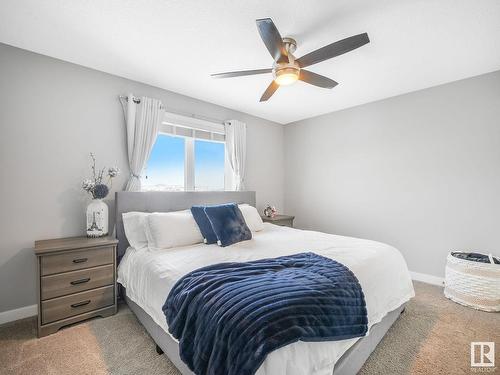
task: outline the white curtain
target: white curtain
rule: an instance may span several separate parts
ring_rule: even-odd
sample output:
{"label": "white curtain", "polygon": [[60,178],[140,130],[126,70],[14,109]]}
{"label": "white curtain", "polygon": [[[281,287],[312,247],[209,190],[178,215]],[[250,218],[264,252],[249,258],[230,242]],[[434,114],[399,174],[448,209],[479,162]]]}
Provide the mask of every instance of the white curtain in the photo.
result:
{"label": "white curtain", "polygon": [[125,117],[126,119],[127,139],[128,155],[130,170],[130,176],[126,186],[125,190],[130,191],[141,191],[141,174],[146,165],[157,136],[161,122],[164,116],[165,110],[163,104],[159,100],[141,96],[140,101],[130,93],[126,105]]}
{"label": "white curtain", "polygon": [[236,120],[225,121],[225,139],[227,151],[227,154],[233,175],[233,190],[244,190],[246,155],[246,124]]}

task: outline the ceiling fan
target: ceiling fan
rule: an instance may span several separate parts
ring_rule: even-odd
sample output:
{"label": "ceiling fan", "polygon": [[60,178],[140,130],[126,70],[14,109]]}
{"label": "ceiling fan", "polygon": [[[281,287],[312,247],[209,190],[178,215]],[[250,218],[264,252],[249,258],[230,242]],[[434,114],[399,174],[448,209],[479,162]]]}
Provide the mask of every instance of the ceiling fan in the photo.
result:
{"label": "ceiling fan", "polygon": [[293,54],[296,50],[297,44],[295,40],[288,37],[282,38],[273,21],[269,18],[255,20],[260,36],[274,60],[273,67],[268,69],[260,69],[212,74],[211,76],[215,78],[227,78],[268,73],[272,73],[274,79],[265,91],[260,100],[260,102],[266,101],[275,93],[279,86],[292,84],[298,80],[320,87],[331,89],[339,83],[331,79],[304,69],[303,68],[340,55],[360,47],[366,44],[370,41],[367,33],[352,36],[330,44],[307,54],[299,58],[295,58]]}

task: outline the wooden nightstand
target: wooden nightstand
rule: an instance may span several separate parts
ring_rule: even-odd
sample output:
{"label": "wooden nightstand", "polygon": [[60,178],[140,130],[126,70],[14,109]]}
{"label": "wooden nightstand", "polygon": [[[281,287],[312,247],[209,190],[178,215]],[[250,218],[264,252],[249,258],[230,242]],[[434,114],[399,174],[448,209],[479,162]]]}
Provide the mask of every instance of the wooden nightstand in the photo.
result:
{"label": "wooden nightstand", "polygon": [[274,217],[261,216],[263,221],[278,225],[283,226],[293,227],[293,224],[294,216],[284,215],[277,215]]}
{"label": "wooden nightstand", "polygon": [[38,271],[38,338],[54,333],[62,327],[71,324],[97,316],[105,317],[115,314],[117,310],[116,269],[116,249],[118,241],[111,237],[94,238],[78,237],[36,241],[34,250],[37,257]]}

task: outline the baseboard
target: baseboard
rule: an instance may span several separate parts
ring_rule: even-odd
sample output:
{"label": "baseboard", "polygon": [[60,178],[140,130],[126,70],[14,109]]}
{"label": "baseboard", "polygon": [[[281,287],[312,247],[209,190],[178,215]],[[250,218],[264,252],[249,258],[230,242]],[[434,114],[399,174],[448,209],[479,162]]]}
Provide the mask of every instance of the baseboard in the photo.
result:
{"label": "baseboard", "polygon": [[412,280],[418,281],[430,284],[439,286],[443,286],[444,284],[444,278],[422,273],[414,272],[410,271],[410,273]]}
{"label": "baseboard", "polygon": [[38,315],[38,308],[37,304],[23,307],[16,309],[0,312],[0,325],[22,319]]}

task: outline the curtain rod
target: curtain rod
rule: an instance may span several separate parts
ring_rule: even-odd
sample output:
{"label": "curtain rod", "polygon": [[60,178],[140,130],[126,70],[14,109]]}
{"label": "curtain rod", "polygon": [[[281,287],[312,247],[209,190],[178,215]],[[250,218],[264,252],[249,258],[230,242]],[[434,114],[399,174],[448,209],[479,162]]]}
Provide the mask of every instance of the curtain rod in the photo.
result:
{"label": "curtain rod", "polygon": [[[188,117],[190,117],[196,119],[207,121],[220,124],[225,126],[226,121],[215,119],[209,117],[201,116],[195,114],[183,112],[176,112],[168,110],[166,111],[168,112],[177,115]],[[134,103],[139,104],[140,102],[140,98],[133,97],[133,99]],[[126,96],[120,95],[119,98],[124,100],[128,102],[128,96]]]}
{"label": "curtain rod", "polygon": [[[121,95],[120,94],[119,99],[122,99],[128,102],[128,96],[125,96]],[[140,99],[135,97],[133,97],[133,99],[134,103],[138,104],[140,103]]]}

